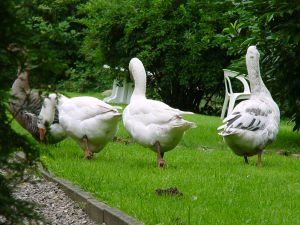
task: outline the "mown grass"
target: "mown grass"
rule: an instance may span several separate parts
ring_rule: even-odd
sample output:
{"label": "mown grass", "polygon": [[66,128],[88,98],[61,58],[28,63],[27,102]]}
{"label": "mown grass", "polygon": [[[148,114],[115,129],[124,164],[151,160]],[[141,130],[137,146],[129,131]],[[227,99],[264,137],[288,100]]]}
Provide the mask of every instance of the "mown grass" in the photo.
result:
{"label": "mown grass", "polygon": [[[84,190],[90,192],[99,200],[120,209],[148,225],[158,224],[162,225],[235,224],[300,224],[300,164],[298,158],[281,156],[274,154],[278,149],[290,152],[300,152],[300,134],[291,132],[291,126],[283,122],[276,142],[268,148],[267,154],[263,154],[263,168],[255,167],[256,157],[250,158],[250,165],[244,165],[243,158],[235,155],[226,147],[222,140],[217,134],[216,129],[221,123],[221,118],[201,115],[188,115],[187,119],[196,122],[199,127],[188,131],[177,148],[165,154],[167,165],[165,169],[156,168],[156,155],[151,151],[131,141],[121,122],[116,141],[110,143],[90,161],[83,159],[83,152],[72,140],[68,139],[54,146],[47,146],[39,145],[41,149],[41,159],[54,174],[69,180],[78,185]],[[168,188],[177,187],[183,196],[159,196],[154,192],[158,188]],[[20,132],[25,132],[14,123],[15,128]]]}

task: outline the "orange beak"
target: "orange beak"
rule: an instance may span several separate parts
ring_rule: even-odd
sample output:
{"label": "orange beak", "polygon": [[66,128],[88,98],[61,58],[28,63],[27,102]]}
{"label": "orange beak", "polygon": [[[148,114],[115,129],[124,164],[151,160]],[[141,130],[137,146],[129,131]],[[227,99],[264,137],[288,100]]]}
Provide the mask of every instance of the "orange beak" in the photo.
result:
{"label": "orange beak", "polygon": [[40,141],[44,141],[45,137],[45,132],[46,132],[44,128],[39,128],[39,131]]}

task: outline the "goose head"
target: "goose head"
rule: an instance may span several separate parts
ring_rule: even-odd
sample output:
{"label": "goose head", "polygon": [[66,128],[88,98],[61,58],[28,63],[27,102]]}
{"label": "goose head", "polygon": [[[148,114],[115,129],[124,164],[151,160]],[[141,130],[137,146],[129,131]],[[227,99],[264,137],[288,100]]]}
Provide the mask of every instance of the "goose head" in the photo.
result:
{"label": "goose head", "polygon": [[135,86],[134,89],[132,96],[132,98],[139,97],[145,97],[146,91],[146,72],[142,62],[137,58],[133,58],[130,60],[129,67],[129,72],[131,77],[134,81]]}
{"label": "goose head", "polygon": [[247,49],[246,60],[247,68],[250,69],[255,69],[255,70],[259,69],[259,62],[260,54],[257,49],[256,46],[251,46]]}
{"label": "goose head", "polygon": [[52,94],[48,95],[44,100],[43,105],[41,109],[40,113],[38,117],[38,121],[37,125],[39,130],[40,140],[43,141],[44,141],[46,133],[52,123],[53,123],[55,115],[55,107],[57,103],[57,95],[55,94]]}

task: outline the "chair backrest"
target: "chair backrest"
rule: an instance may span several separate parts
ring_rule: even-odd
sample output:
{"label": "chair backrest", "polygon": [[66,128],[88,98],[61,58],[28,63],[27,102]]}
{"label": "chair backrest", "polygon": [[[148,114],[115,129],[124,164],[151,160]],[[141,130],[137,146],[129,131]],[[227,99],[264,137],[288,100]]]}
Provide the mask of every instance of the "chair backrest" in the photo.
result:
{"label": "chair backrest", "polygon": [[229,70],[227,69],[223,69],[224,73],[224,77],[225,85],[226,94],[232,94],[234,93],[232,89],[231,80],[229,79],[235,78],[239,80],[243,85],[243,92],[238,92],[241,93],[245,93],[250,94],[250,88],[248,83],[246,79],[246,75],[244,74],[239,74],[238,72]]}

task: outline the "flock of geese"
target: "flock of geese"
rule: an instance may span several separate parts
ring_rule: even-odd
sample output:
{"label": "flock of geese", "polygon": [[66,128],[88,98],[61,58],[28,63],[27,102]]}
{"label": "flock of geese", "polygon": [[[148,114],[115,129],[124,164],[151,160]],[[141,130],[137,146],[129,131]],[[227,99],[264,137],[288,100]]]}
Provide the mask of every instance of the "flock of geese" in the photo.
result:
{"label": "flock of geese", "polygon": [[[91,159],[93,155],[103,149],[107,143],[113,139],[118,130],[118,123],[122,118],[125,129],[136,142],[154,151],[157,155],[157,167],[165,167],[164,153],[176,147],[186,130],[196,127],[195,123],[183,119],[181,115],[194,113],[187,112],[172,108],[163,102],[146,98],[146,73],[142,62],[137,58],[132,58],[129,64],[129,71],[135,85],[130,102],[121,114],[118,109],[94,97],[85,96],[69,98],[61,94],[55,93],[43,95],[30,89],[29,82],[29,71],[20,72],[12,87],[12,93],[9,106],[12,114],[22,127],[29,131],[36,140],[46,143],[57,143],[68,137],[73,138],[84,151],[85,158]],[[246,164],[249,156],[258,155],[257,165],[261,166],[261,154],[265,147],[276,139],[279,127],[280,115],[279,108],[273,100],[270,93],[264,84],[260,74],[259,61],[259,53],[255,46],[250,46],[247,51],[246,62],[251,90],[251,99],[240,102],[228,116],[223,120],[223,124],[218,129],[226,144],[238,155],[244,157]]]}

